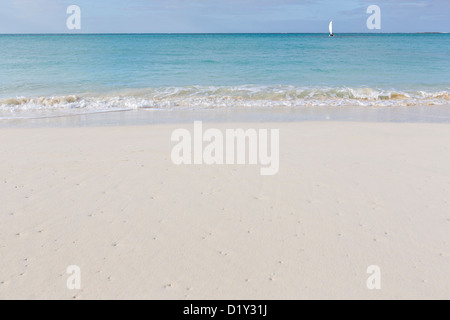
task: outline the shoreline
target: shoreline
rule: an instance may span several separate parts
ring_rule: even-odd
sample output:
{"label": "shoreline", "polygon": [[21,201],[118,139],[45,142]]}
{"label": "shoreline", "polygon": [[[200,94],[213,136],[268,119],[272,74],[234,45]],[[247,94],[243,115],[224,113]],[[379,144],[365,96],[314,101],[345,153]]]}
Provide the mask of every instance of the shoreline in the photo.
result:
{"label": "shoreline", "polygon": [[160,109],[152,109],[124,110],[43,117],[7,119],[0,119],[0,128],[63,127],[132,126],[185,123],[200,121],[215,123],[243,122],[248,123],[287,122],[345,122],[390,123],[450,123],[450,105],[434,106],[383,107],[351,106],[332,107],[324,106],[307,107],[239,108],[203,108],[199,109],[183,108],[166,110]]}

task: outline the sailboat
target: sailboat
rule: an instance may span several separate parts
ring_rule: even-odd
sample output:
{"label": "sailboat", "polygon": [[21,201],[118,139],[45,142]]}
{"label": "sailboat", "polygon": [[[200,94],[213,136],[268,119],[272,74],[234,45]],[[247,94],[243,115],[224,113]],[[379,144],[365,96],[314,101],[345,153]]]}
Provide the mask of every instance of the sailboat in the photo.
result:
{"label": "sailboat", "polygon": [[329,25],[329,27],[330,37],[334,37],[333,30],[333,21],[331,21]]}

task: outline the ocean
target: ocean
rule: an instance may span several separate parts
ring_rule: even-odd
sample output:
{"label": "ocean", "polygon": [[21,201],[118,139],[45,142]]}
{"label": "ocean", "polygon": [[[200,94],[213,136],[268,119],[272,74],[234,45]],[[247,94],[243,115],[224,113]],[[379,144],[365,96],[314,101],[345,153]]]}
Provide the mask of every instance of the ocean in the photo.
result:
{"label": "ocean", "polygon": [[450,34],[344,34],[331,38],[326,34],[123,34],[93,35],[0,35],[0,119],[141,109],[265,107],[332,106],[394,106],[443,105],[450,104]]}

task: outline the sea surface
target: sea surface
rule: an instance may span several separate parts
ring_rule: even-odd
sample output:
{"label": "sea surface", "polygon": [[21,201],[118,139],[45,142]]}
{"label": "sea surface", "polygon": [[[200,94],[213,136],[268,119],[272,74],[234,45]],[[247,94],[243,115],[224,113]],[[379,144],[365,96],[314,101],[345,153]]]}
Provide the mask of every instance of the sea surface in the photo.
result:
{"label": "sea surface", "polygon": [[450,34],[341,34],[332,38],[325,34],[138,34],[93,35],[0,35],[0,119],[7,119],[141,109],[171,109],[281,107],[287,108],[325,106],[335,107],[352,105],[372,107],[381,106],[437,106],[450,104]]}

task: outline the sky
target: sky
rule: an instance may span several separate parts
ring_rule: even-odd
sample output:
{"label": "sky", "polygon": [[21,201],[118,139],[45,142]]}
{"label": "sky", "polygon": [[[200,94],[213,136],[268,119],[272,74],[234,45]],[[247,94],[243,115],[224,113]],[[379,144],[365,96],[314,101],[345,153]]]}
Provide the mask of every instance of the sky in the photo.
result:
{"label": "sky", "polygon": [[[237,33],[291,33],[328,32],[328,22],[334,20],[335,33],[360,32],[450,32],[450,0],[0,0],[0,34],[11,33]],[[81,9],[81,30],[69,30],[66,25],[66,21],[69,16],[66,12],[68,5],[78,5]],[[381,10],[381,30],[369,30],[365,24],[370,15],[366,12],[369,5],[378,5]]]}

